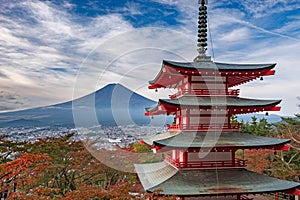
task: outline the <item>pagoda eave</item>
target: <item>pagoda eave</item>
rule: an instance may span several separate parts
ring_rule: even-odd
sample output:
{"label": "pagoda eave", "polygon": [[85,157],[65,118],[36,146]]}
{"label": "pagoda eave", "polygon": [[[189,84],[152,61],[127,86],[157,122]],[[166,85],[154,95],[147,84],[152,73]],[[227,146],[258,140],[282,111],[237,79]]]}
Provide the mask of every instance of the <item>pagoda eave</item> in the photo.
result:
{"label": "pagoda eave", "polygon": [[178,170],[168,163],[164,162],[159,163],[147,164],[139,164],[135,165],[138,175],[145,190],[149,192],[153,192],[158,189],[162,190],[161,195],[175,195],[183,197],[202,196],[222,195],[255,194],[278,192],[289,192],[298,193],[297,189],[300,185],[299,183],[288,181],[266,176],[252,172],[243,168],[235,169],[207,169],[201,170],[197,169],[183,170]]}
{"label": "pagoda eave", "polygon": [[192,108],[199,109],[205,111],[211,111],[216,110],[223,111],[227,111],[231,114],[241,114],[254,112],[273,111],[280,111],[281,107],[276,105],[282,101],[280,100],[266,100],[248,99],[236,97],[190,97],[186,96],[176,99],[160,99],[158,105],[152,108],[147,108],[145,115],[148,116],[166,114],[172,114],[183,109],[194,109]]}
{"label": "pagoda eave", "polygon": [[[244,150],[251,150],[266,149],[284,151],[289,151],[290,149],[290,147],[287,143],[275,145],[261,146],[241,146],[227,145],[223,145],[207,147],[174,147],[166,146],[159,144],[154,143],[156,144],[153,145],[148,145],[150,148],[155,149],[156,153],[162,153],[170,151],[175,149],[178,150],[183,150],[190,153],[191,152],[210,152],[208,151],[217,152],[222,152],[226,151],[227,152],[231,151]],[[142,142],[145,144],[146,144],[144,141]]]}
{"label": "pagoda eave", "polygon": [[183,97],[175,99],[159,99],[159,103],[160,105],[164,105],[165,107],[171,105],[171,106],[190,107],[202,107],[207,108],[220,107],[221,109],[225,107],[231,108],[254,107],[260,107],[275,106],[281,102],[281,100],[268,100],[252,99],[236,97],[201,97],[183,96]]}
{"label": "pagoda eave", "polygon": [[269,70],[275,67],[276,63],[256,64],[237,64],[231,63],[211,62],[213,61],[207,62],[208,61],[200,62],[177,62],[173,61],[163,60],[162,68],[167,66],[171,68],[183,69],[202,70],[215,70],[222,71],[220,70],[229,71],[246,71],[265,70]]}
{"label": "pagoda eave", "polygon": [[184,149],[191,152],[195,151],[199,151],[209,149],[223,150],[226,149],[257,149],[264,148],[278,150],[289,150],[289,146],[286,145],[292,140],[288,139],[276,138],[272,138],[257,136],[250,134],[238,132],[217,132],[213,133],[205,132],[180,131],[175,133],[169,132],[163,133],[148,137],[143,139],[144,143],[150,146],[155,148],[159,151],[167,151],[173,149]]}
{"label": "pagoda eave", "polygon": [[256,65],[252,64],[229,64],[223,63],[203,62],[203,67],[199,66],[198,67],[199,63],[189,63],[169,64],[174,62],[168,61],[164,61],[163,65],[159,73],[155,79],[149,82],[149,89],[164,88],[168,87],[171,88],[176,88],[178,82],[182,80],[188,76],[217,76],[228,77],[228,86],[231,87],[245,83],[253,80],[263,76],[269,76],[275,74],[275,70],[271,69],[277,64],[260,64]]}

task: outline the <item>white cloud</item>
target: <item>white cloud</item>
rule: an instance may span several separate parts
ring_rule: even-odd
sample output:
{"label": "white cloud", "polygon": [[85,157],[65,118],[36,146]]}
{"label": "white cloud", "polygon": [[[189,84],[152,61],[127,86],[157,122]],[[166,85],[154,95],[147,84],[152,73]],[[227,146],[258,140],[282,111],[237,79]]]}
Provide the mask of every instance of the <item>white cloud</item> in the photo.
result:
{"label": "white cloud", "polygon": [[244,1],[239,1],[245,8],[246,10],[254,15],[254,17],[261,17],[275,13],[281,12],[283,11],[294,10],[295,8],[299,8],[300,4],[300,2],[297,0],[288,0],[290,1],[282,0],[272,0],[256,1],[246,0]]}
{"label": "white cloud", "polygon": [[249,31],[248,29],[244,27],[245,28],[235,29],[232,31],[226,34],[222,34],[224,35],[219,39],[225,42],[230,42],[237,41],[235,42],[239,41],[244,40],[249,38]]}
{"label": "white cloud", "polygon": [[[0,77],[0,84],[1,88],[7,85],[11,85],[10,92],[17,92],[23,97],[32,100],[24,102],[24,107],[29,107],[59,102],[71,99],[73,85],[77,70],[81,63],[91,50],[99,44],[107,39],[131,28],[130,24],[124,20],[118,15],[109,15],[92,18],[84,23],[77,23],[75,19],[64,8],[54,5],[49,2],[37,1],[22,1],[7,3],[5,7],[7,10],[2,10],[1,14],[0,35],[1,33],[0,48],[1,55],[0,62],[1,72],[5,74],[6,78]],[[22,17],[15,15],[15,10],[25,15]],[[59,68],[63,70],[56,70]],[[25,90],[18,90],[22,88]]]}
{"label": "white cloud", "polygon": [[126,3],[124,10],[125,11],[130,12],[128,13],[132,16],[138,15],[142,15],[143,14],[139,5],[139,4],[132,2],[134,1],[130,1]]}
{"label": "white cloud", "polygon": [[[151,98],[167,97],[168,92],[155,92],[147,90],[147,81],[153,79],[160,68],[162,59],[172,59],[180,61],[191,61],[196,55],[196,30],[198,9],[197,0],[188,3],[184,0],[155,0],[156,2],[170,6],[175,6],[179,12],[177,19],[181,24],[168,29],[162,28],[154,28],[136,29],[119,14],[111,14],[81,19],[67,11],[75,6],[66,2],[62,5],[55,5],[48,1],[24,1],[8,3],[1,9],[0,37],[0,88],[9,87],[4,91],[19,94],[19,100],[24,99],[23,107],[51,104],[71,99],[77,71],[81,67],[82,75],[75,96],[81,96],[101,87],[108,83],[119,82]],[[244,95],[254,97],[271,97],[279,98],[284,95],[283,109],[285,114],[293,114],[294,104],[293,98],[300,95],[295,90],[299,91],[298,82],[299,70],[294,67],[300,65],[298,60],[299,50],[299,42],[297,25],[299,21],[294,18],[292,22],[285,25],[282,29],[270,30],[258,26],[252,21],[245,20],[245,10],[224,7],[228,1],[209,1],[209,22],[217,61],[250,63],[267,62],[278,62],[277,75],[264,81],[242,86]],[[255,17],[262,17],[271,15],[274,7],[278,7],[279,3],[283,5],[277,12],[292,9],[291,5],[297,5],[296,1],[287,2],[279,1],[266,1],[266,3],[249,1],[236,1],[230,3],[238,3]],[[142,13],[138,4],[129,1],[124,9],[134,16]],[[25,17],[20,17],[13,13],[17,9]],[[288,34],[286,30],[292,30],[294,34]]]}

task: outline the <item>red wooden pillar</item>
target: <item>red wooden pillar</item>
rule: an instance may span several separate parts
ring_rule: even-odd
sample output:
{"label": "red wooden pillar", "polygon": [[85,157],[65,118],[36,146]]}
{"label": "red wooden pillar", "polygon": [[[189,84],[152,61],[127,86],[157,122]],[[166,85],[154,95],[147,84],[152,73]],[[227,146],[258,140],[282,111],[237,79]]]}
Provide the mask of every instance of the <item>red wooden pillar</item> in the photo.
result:
{"label": "red wooden pillar", "polygon": [[224,76],[226,77],[225,80],[226,78],[225,83],[225,94],[228,94],[229,93],[228,88],[228,76]]}
{"label": "red wooden pillar", "polygon": [[226,116],[227,118],[227,127],[230,128],[231,128],[231,120],[230,122],[231,114],[230,116],[229,111]]}
{"label": "red wooden pillar", "polygon": [[277,191],[275,194],[275,200],[278,200],[279,198],[279,193]]}
{"label": "red wooden pillar", "polygon": [[182,112],[180,108],[179,112],[179,116],[180,114],[179,119],[179,125],[180,129],[182,129],[183,119]]}
{"label": "red wooden pillar", "polygon": [[183,167],[187,167],[187,162],[189,161],[187,159],[188,155],[187,157],[187,152],[182,150],[180,150],[179,153],[179,158],[180,166]]}
{"label": "red wooden pillar", "polygon": [[175,158],[177,159],[175,159],[178,164],[180,161],[180,151],[179,150],[175,150]]}
{"label": "red wooden pillar", "polygon": [[188,94],[191,94],[192,87],[191,84],[191,76],[188,76],[188,84],[187,82],[188,86]]}
{"label": "red wooden pillar", "polygon": [[184,151],[183,154],[184,167],[187,167],[188,161],[188,155],[187,151]]}

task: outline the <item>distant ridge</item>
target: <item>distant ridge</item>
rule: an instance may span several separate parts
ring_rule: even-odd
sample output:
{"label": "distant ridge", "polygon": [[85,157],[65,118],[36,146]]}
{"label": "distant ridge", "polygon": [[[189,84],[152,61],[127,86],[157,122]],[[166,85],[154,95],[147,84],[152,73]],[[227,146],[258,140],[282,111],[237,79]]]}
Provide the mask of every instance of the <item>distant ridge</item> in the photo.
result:
{"label": "distant ridge", "polygon": [[[150,118],[144,116],[145,109],[143,108],[155,105],[156,102],[134,92],[120,84],[109,84],[90,94],[74,100],[54,105],[30,109],[5,113],[0,113],[0,127],[19,126],[32,126],[49,125],[73,127],[75,126],[73,116],[72,107],[84,109],[88,109],[87,106],[93,108],[96,112],[96,117],[101,125],[114,125],[123,123],[125,124],[129,122],[141,125],[150,123]],[[122,119],[122,117],[116,115],[116,113],[121,113],[125,111],[129,112],[129,117]],[[118,123],[115,120],[116,116],[118,119]],[[94,104],[88,103],[93,102]]]}
{"label": "distant ridge", "polygon": [[245,114],[237,115],[238,121],[242,121],[246,123],[248,123],[252,122],[252,117],[256,117],[258,121],[264,118],[265,119],[270,123],[278,123],[282,121],[282,117],[292,117],[290,116],[282,116],[274,114],[271,114],[267,116],[268,115],[256,113],[251,113],[253,114]]}
{"label": "distant ridge", "polygon": [[18,119],[16,120],[10,121],[5,123],[5,126],[14,127],[30,126],[33,124],[35,124],[41,126],[43,125],[43,123],[37,120],[23,119]]}

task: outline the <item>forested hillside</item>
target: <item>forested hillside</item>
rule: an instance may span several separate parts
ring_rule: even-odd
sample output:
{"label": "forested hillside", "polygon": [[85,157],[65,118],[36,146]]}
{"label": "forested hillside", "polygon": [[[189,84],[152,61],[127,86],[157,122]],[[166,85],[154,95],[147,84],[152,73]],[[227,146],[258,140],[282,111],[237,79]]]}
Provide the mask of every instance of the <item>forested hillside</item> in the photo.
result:
{"label": "forested hillside", "polygon": [[[0,151],[1,155],[0,174],[0,198],[9,199],[59,199],[63,200],[84,199],[156,199],[159,192],[151,194],[146,194],[143,190],[137,178],[136,174],[117,171],[106,166],[97,160],[87,151],[82,142],[69,140],[72,135],[67,135],[60,138],[50,138],[36,141],[35,143],[17,142],[6,141],[5,137],[0,137]],[[136,144],[129,150],[134,151],[149,151],[149,148],[144,145]],[[172,197],[159,197],[163,199],[175,199]]]}

